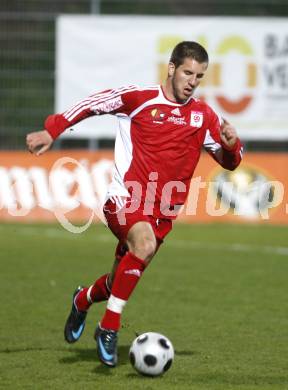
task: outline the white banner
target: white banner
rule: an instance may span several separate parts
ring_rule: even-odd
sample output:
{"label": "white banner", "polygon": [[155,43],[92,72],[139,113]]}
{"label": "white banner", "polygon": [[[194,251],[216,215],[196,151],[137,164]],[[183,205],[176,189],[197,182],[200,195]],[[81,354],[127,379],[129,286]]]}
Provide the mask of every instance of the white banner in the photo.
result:
{"label": "white banner", "polygon": [[[198,97],[205,99],[211,107],[234,124],[243,140],[258,140],[265,139],[281,140],[288,139],[288,19],[280,18],[183,17],[101,16],[69,16],[59,16],[57,25],[56,112],[62,112],[78,101],[95,92],[110,88],[133,84],[144,86],[164,82],[168,63],[172,48],[181,40],[194,40],[204,45],[210,56],[209,70],[198,90]],[[74,127],[77,131],[68,134],[77,137],[115,137],[115,117],[92,117]]]}

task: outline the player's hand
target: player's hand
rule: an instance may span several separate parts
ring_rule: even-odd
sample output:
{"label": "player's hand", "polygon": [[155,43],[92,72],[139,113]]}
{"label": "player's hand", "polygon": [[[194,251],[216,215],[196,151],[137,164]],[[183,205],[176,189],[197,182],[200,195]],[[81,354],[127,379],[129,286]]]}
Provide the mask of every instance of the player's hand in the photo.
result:
{"label": "player's hand", "polygon": [[220,137],[223,143],[229,148],[233,148],[233,147],[236,143],[238,138],[236,130],[226,119],[222,118],[222,124],[220,130]]}
{"label": "player's hand", "polygon": [[26,142],[28,149],[30,152],[35,154],[38,156],[44,153],[51,147],[53,143],[53,139],[47,130],[43,130],[41,131],[33,132],[28,134],[26,138]]}

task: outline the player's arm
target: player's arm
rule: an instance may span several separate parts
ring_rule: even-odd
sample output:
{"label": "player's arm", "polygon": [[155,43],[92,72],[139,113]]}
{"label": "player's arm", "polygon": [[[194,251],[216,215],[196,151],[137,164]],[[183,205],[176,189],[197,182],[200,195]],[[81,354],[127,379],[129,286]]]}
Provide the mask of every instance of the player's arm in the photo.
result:
{"label": "player's arm", "polygon": [[206,130],[206,134],[204,142],[204,147],[208,152],[220,165],[226,169],[230,170],[234,170],[240,163],[242,159],[243,148],[235,128],[228,121],[222,118],[220,120],[215,113],[212,113],[211,118],[210,125],[208,130]]}
{"label": "player's arm", "polygon": [[55,114],[53,115],[49,115],[46,119],[44,125],[44,130],[29,133],[26,137],[26,143],[27,147],[30,152],[35,154],[38,156],[44,153],[51,148],[54,141],[59,135],[73,124],[64,117],[64,114]]}
{"label": "player's arm", "polygon": [[[117,89],[107,90],[93,95],[79,102],[75,105],[61,114],[49,115],[45,121],[43,130],[27,134],[26,140],[27,146],[30,152],[39,155],[47,151],[52,145],[55,139],[59,137],[65,130],[93,115],[114,114],[121,112],[125,113],[131,111],[131,102],[135,101],[135,93],[138,87],[132,86]],[[134,98],[130,98],[132,94]]]}

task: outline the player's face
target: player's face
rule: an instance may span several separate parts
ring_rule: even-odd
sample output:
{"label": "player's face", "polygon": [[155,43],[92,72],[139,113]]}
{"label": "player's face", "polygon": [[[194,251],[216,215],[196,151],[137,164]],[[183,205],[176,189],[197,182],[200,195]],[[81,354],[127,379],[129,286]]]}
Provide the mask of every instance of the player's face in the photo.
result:
{"label": "player's face", "polygon": [[195,60],[191,58],[185,58],[184,62],[176,68],[173,63],[169,63],[168,70],[168,74],[171,81],[172,92],[174,96],[175,101],[179,103],[185,103],[193,94],[196,88],[197,88],[207,69],[208,65],[207,63],[200,63]]}

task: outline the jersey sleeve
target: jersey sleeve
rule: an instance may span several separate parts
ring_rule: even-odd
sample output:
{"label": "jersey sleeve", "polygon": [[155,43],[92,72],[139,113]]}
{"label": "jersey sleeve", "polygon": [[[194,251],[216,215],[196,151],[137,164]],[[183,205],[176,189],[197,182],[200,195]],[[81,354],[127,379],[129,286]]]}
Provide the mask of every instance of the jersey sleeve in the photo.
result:
{"label": "jersey sleeve", "polygon": [[210,119],[208,128],[207,128],[203,145],[205,149],[212,157],[215,160],[224,168],[230,170],[235,170],[240,163],[242,159],[243,151],[243,147],[238,137],[234,147],[230,148],[225,144],[222,141],[220,136],[221,118],[217,116],[215,112],[211,110],[209,114]]}
{"label": "jersey sleeve", "polygon": [[87,118],[95,115],[112,114],[112,115],[119,114],[129,115],[133,110],[137,104],[137,96],[138,86],[129,86],[116,89],[110,89],[94,94],[79,102],[72,107],[61,114],[50,115],[45,119],[44,128],[49,132],[53,139],[56,139],[64,130],[81,121]]}

